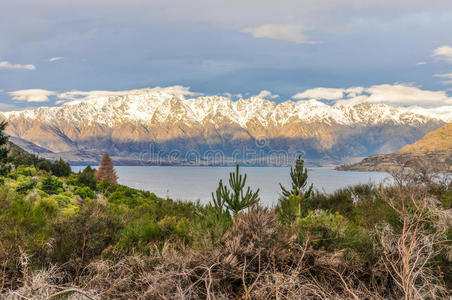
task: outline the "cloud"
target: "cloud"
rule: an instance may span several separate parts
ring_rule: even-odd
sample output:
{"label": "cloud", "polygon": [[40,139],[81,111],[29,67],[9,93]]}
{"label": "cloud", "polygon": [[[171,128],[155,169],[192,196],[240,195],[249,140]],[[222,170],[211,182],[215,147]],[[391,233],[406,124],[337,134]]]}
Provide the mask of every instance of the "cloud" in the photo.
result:
{"label": "cloud", "polygon": [[96,90],[90,91],[81,91],[75,90],[61,93],[56,96],[60,99],[57,104],[69,101],[87,101],[98,98],[107,97],[118,97],[132,94],[137,93],[142,93],[147,90],[150,93],[159,93],[172,95],[176,97],[183,98],[186,96],[199,96],[203,93],[194,92],[190,91],[190,87],[186,87],[178,85],[174,86],[164,87],[158,87],[143,89],[128,90],[116,91]]}
{"label": "cloud", "polygon": [[272,24],[265,24],[260,26],[243,28],[241,32],[252,34],[251,35],[256,38],[266,38],[280,40],[284,40],[293,42],[297,44],[313,44],[319,42],[310,41],[307,35],[304,27],[300,25],[294,25]]}
{"label": "cloud", "polygon": [[433,52],[433,56],[441,60],[452,64],[452,47],[450,46],[445,45],[435,49]]}
{"label": "cloud", "polygon": [[363,87],[352,87],[344,90],[345,95],[346,93],[346,98],[350,98],[355,97],[361,94],[365,91],[365,88]]}
{"label": "cloud", "polygon": [[340,88],[330,88],[320,87],[318,88],[310,89],[303,91],[305,92],[298,93],[292,96],[293,99],[316,99],[333,100],[337,100],[343,98],[345,90]]}
{"label": "cloud", "polygon": [[[448,96],[446,92],[442,91],[438,91],[424,90],[417,87],[405,84],[382,84],[380,85],[374,85],[370,87],[353,87],[345,89],[331,88],[319,88],[309,89],[303,92],[297,94],[292,97],[294,99],[306,100],[307,99],[328,100],[332,100],[339,104],[351,104],[364,102],[408,106],[412,105],[431,106],[437,106],[441,105],[452,104],[452,98]],[[452,74],[440,74],[448,76]],[[450,78],[445,76],[443,78]]]}
{"label": "cloud", "polygon": [[30,64],[25,65],[19,64],[14,64],[10,63],[7,61],[0,61],[0,68],[9,69],[21,69],[32,70],[36,70],[36,68],[34,65]]}
{"label": "cloud", "polygon": [[85,91],[74,90],[66,92],[60,93],[57,96],[60,100],[57,101],[57,105],[69,101],[87,101],[98,98],[107,97],[114,97],[123,96],[131,92],[130,90],[120,91],[111,91],[99,90]]}
{"label": "cloud", "polygon": [[255,97],[267,99],[273,99],[281,97],[277,94],[271,94],[273,93],[267,90],[262,90],[260,93],[254,96]]}
{"label": "cloud", "polygon": [[451,104],[452,100],[444,91],[437,91],[423,90],[417,87],[399,84],[392,85],[388,84],[381,85],[375,85],[365,90],[369,95],[366,101],[374,103],[383,103],[405,105],[425,105],[430,106],[434,105]]}
{"label": "cloud", "polygon": [[29,89],[25,90],[20,90],[7,93],[12,96],[12,99],[17,101],[36,102],[45,102],[49,101],[49,96],[56,95],[57,93],[53,91],[51,91],[40,89]]}
{"label": "cloud", "polygon": [[424,61],[419,61],[421,62],[417,62],[416,65],[425,65],[428,63]]}
{"label": "cloud", "polygon": [[440,78],[446,79],[442,81],[441,82],[441,83],[449,85],[450,84],[452,84],[452,73],[447,73],[449,74],[434,74],[433,76]]}
{"label": "cloud", "polygon": [[53,57],[51,58],[47,61],[52,62],[59,61],[64,59],[64,57]]}

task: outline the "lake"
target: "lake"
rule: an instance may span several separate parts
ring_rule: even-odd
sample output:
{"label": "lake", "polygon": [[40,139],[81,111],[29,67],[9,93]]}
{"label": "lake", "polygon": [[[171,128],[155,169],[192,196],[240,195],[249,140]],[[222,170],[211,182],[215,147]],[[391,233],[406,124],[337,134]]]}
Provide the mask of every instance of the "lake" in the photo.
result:
{"label": "lake", "polygon": [[[216,190],[220,178],[227,184],[230,172],[234,171],[235,167],[191,167],[169,166],[116,166],[116,170],[121,184],[135,188],[150,191],[161,197],[167,197],[187,201],[194,201],[198,200],[202,203],[208,203],[211,199],[211,192]],[[379,183],[390,176],[386,173],[378,172],[365,172],[337,171],[331,168],[322,167],[320,168],[308,168],[309,181],[314,184],[314,189],[330,193],[340,188],[362,183]],[[280,183],[286,187],[290,187],[290,167],[240,167],[241,173],[248,173],[247,184],[255,189],[260,188],[261,203],[266,206],[275,206],[281,190],[279,184]],[[82,170],[85,166],[71,166],[75,173]]]}

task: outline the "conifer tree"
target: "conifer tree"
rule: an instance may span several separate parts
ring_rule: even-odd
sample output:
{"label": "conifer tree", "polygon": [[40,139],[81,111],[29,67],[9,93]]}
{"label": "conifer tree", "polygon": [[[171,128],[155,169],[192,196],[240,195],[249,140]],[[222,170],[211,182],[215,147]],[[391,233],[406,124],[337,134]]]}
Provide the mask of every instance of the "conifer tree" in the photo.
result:
{"label": "conifer tree", "polygon": [[219,186],[216,192],[217,199],[213,193],[212,194],[213,202],[214,206],[220,211],[222,211],[224,205],[235,215],[242,210],[250,207],[255,204],[260,200],[259,195],[259,188],[254,193],[249,186],[244,193],[244,188],[246,183],[247,175],[242,176],[239,171],[239,165],[237,164],[235,173],[231,172],[229,179],[229,185],[231,190],[220,181]]}
{"label": "conifer tree", "polygon": [[58,194],[59,182],[56,180],[50,175],[47,176],[42,179],[42,183],[41,190],[45,192],[50,195],[57,194]]}
{"label": "conifer tree", "polygon": [[295,168],[291,168],[290,174],[292,182],[292,186],[291,189],[287,189],[280,184],[282,191],[282,196],[280,200],[280,207],[286,207],[290,206],[294,202],[298,209],[298,216],[302,216],[302,206],[311,196],[313,188],[312,184],[308,187],[307,178],[308,180],[307,168],[304,168],[304,161],[301,157],[301,155],[299,155],[296,161]]}
{"label": "conifer tree", "polygon": [[96,173],[96,179],[98,183],[105,181],[111,184],[117,184],[117,181],[118,177],[114,168],[114,165],[112,160],[109,154],[106,151],[103,156],[99,167]]}
{"label": "conifer tree", "polygon": [[4,133],[5,128],[6,130],[7,122],[3,121],[4,122],[0,122],[0,175],[2,176],[6,176],[9,172],[10,171],[9,160],[8,154],[9,150],[7,147],[8,141],[8,137]]}

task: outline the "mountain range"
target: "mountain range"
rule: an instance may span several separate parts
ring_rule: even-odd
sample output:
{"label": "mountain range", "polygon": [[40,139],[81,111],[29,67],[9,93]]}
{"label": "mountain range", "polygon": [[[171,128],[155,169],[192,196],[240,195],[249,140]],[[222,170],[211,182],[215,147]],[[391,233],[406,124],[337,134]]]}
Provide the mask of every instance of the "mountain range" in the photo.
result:
{"label": "mountain range", "polygon": [[452,107],[427,108],[417,107],[399,107],[365,102],[357,103],[342,101],[330,105],[317,100],[286,101],[279,104],[259,97],[235,100],[220,96],[203,96],[187,99],[169,89],[156,89],[133,90],[122,96],[103,96],[87,99],[73,100],[59,106],[0,113],[0,119],[7,120],[9,124],[6,131],[14,142],[27,150],[51,159],[63,158],[73,163],[96,163],[104,151],[109,152],[117,163],[128,164],[227,164],[239,160],[249,164],[270,165],[284,165],[301,153],[307,161],[318,165],[335,164],[357,161],[363,157],[379,153],[390,153],[421,138],[427,133],[452,121]]}

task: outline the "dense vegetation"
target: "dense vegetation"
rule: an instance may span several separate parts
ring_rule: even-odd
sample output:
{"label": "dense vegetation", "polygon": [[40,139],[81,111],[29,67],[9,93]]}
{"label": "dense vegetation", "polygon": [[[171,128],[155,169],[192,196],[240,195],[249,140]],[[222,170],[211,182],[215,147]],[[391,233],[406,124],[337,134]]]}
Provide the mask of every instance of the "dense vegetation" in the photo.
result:
{"label": "dense vegetation", "polygon": [[241,174],[239,167],[231,175],[227,186],[221,181],[210,205],[205,205],[162,199],[151,193],[96,179],[96,171],[90,167],[74,174],[63,160],[51,162],[27,153],[11,144],[0,162],[0,169],[5,170],[1,176],[0,199],[0,297],[10,299],[74,297],[78,299],[223,299],[234,298],[257,299],[403,299],[448,298],[452,287],[451,250],[452,231],[451,226],[452,185],[448,177],[404,170],[396,174],[393,186],[363,185],[345,188],[330,194],[316,192],[307,183],[308,174],[300,158],[290,174],[293,183],[290,188],[282,187],[282,195],[277,207],[270,209],[260,207],[258,192],[246,188],[246,176]]}

